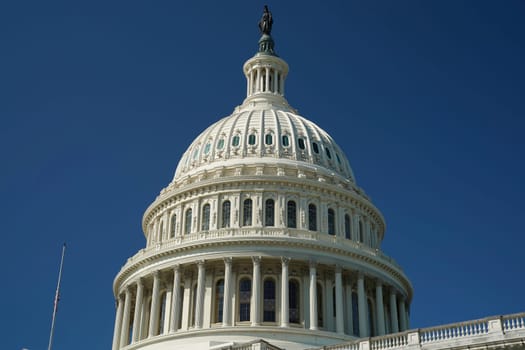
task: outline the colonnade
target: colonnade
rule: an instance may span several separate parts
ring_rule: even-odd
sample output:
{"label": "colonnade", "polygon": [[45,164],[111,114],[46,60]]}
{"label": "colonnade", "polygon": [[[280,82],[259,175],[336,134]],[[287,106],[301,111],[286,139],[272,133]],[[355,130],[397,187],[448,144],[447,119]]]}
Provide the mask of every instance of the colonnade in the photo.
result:
{"label": "colonnade", "polygon": [[113,343],[114,350],[150,337],[195,329],[240,326],[266,326],[303,328],[314,331],[321,330],[363,337],[392,333],[408,329],[408,305],[402,293],[390,286],[386,286],[377,278],[359,271],[346,269],[342,267],[307,261],[292,260],[287,257],[228,257],[221,260],[199,261],[153,272],[149,275],[135,280],[120,288],[117,298],[117,307]]}

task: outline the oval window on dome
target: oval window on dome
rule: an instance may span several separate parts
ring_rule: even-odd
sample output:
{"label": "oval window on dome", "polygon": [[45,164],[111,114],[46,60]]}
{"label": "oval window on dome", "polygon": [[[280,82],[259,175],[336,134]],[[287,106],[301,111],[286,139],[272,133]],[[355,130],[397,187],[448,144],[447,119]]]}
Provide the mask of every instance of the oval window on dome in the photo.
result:
{"label": "oval window on dome", "polygon": [[232,139],[232,146],[236,147],[239,146],[240,141],[240,137],[239,135],[235,135]]}
{"label": "oval window on dome", "polygon": [[204,154],[206,155],[208,154],[210,150],[211,144],[209,141],[205,146],[204,150]]}
{"label": "oval window on dome", "polygon": [[268,145],[272,145],[273,143],[273,135],[270,133],[265,135],[265,144]]}
{"label": "oval window on dome", "polygon": [[289,147],[290,143],[289,140],[289,136],[287,135],[283,135],[282,138],[282,143],[283,147]]}
{"label": "oval window on dome", "polygon": [[299,138],[298,141],[298,145],[301,150],[304,150],[305,148],[305,142],[303,138]]}
{"label": "oval window on dome", "polygon": [[219,139],[217,146],[217,149],[221,150],[224,146],[224,139],[220,138],[222,139]]}
{"label": "oval window on dome", "polygon": [[196,160],[198,156],[199,152],[199,148],[197,147],[194,151],[193,156],[193,160]]}
{"label": "oval window on dome", "polygon": [[326,154],[329,159],[333,158],[331,157],[331,153],[329,149],[330,148],[325,148]]}
{"label": "oval window on dome", "polygon": [[248,138],[248,144],[251,145],[255,145],[256,143],[256,135],[254,134],[250,134]]}
{"label": "oval window on dome", "polygon": [[317,155],[319,152],[319,147],[317,143],[315,142],[313,142],[312,145],[313,150]]}

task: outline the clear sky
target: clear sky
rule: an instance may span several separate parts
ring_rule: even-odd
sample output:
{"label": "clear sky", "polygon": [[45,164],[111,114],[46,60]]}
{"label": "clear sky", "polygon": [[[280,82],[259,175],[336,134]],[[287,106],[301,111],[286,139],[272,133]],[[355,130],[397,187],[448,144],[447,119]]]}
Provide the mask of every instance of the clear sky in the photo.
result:
{"label": "clear sky", "polygon": [[[146,244],[140,227],[143,211],[171,180],[179,159],[192,140],[207,126],[230,113],[246,97],[242,64],[257,51],[258,25],[264,1],[93,1],[4,1],[0,6],[0,207],[2,234],[0,306],[1,349],[46,349],[62,242],[68,242],[54,349],[107,349],[111,347],[115,309],[111,282],[125,261]],[[524,245],[525,151],[525,1],[384,1],[276,1],[269,4],[274,16],[273,34],[277,53],[291,65],[286,90],[289,103],[332,135],[348,156],[357,180],[386,218],[387,229],[383,250],[402,265],[416,290],[411,309],[411,328],[423,327],[496,315],[525,311]]]}

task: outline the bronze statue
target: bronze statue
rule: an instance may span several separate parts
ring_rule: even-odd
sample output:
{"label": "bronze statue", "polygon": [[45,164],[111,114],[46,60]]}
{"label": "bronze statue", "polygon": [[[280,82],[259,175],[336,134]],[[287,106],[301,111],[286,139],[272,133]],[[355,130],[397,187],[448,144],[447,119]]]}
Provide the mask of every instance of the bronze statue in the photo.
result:
{"label": "bronze statue", "polygon": [[264,11],[261,19],[259,22],[259,28],[262,34],[265,34],[270,35],[272,27],[273,21],[271,12],[269,10],[267,5],[264,6]]}

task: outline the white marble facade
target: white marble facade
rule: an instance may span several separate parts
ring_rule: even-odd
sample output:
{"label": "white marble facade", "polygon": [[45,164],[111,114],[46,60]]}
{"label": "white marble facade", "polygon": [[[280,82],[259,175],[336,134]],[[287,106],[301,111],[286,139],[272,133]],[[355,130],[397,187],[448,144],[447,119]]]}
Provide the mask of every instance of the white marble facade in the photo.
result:
{"label": "white marble facade", "polygon": [[415,340],[409,337],[409,312],[413,291],[410,282],[398,265],[380,250],[385,233],[385,223],[381,214],[362,189],[357,186],[351,167],[343,151],[327,133],[314,123],[298,115],[283,97],[288,66],[284,60],[270,53],[259,52],[246,62],[243,69],[247,79],[247,98],[231,115],[214,123],[198,136],[181,158],[172,181],[146,210],[142,224],[147,246],[129,259],[115,278],[113,287],[117,303],[113,349],[150,349],[273,348],[302,349],[326,346],[361,349],[384,349],[410,346]]}

